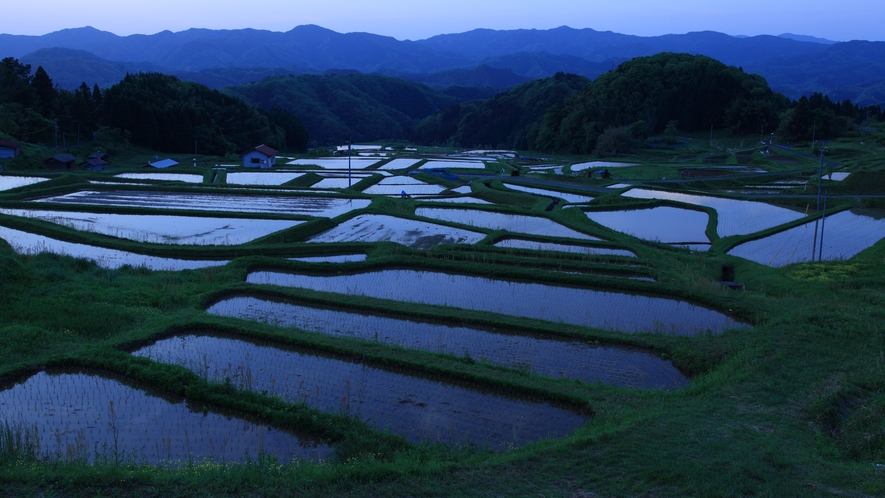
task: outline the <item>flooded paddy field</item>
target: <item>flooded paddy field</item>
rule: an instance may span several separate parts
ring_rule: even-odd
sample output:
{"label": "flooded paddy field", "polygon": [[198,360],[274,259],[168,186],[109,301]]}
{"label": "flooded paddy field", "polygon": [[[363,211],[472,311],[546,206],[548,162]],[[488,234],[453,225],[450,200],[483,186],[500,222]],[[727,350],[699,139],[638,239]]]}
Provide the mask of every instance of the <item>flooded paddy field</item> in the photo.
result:
{"label": "flooded paddy field", "polygon": [[372,340],[407,348],[454,354],[530,371],[546,376],[570,378],[621,386],[651,388],[674,389],[687,385],[689,381],[668,361],[651,354],[622,348],[593,346],[583,342],[496,333],[479,329],[453,326],[303,306],[244,296],[225,299],[214,304],[206,310],[211,314],[263,322],[282,327],[292,327],[325,334]]}
{"label": "flooded paddy field", "polygon": [[339,177],[324,178],[310,187],[313,189],[345,189],[351,187],[363,179],[365,177],[357,177],[355,176],[351,178],[343,177]]}
{"label": "flooded paddy field", "polygon": [[404,192],[409,195],[417,195],[438,194],[447,189],[446,187],[427,183],[408,176],[392,176],[384,179],[378,183],[364,190],[363,193],[367,194],[390,195],[400,194]]}
{"label": "flooded paddy field", "polygon": [[49,180],[48,178],[36,177],[12,176],[0,175],[0,191],[9,190],[34,184]]}
{"label": "flooded paddy field", "polygon": [[426,249],[441,244],[473,244],[485,238],[486,234],[427,222],[385,215],[362,214],[346,221],[327,231],[312,237],[307,241],[315,243],[346,242],[369,242],[390,241],[417,248]]}
{"label": "flooded paddy field", "polygon": [[368,258],[366,254],[345,254],[343,255],[321,256],[302,257],[288,258],[291,260],[312,263],[335,263],[358,262],[364,261]]}
{"label": "flooded paddy field", "polygon": [[625,163],[605,161],[592,161],[583,163],[573,164],[570,168],[573,173],[590,169],[600,168],[604,169],[636,166],[640,165],[635,163]]}
{"label": "flooded paddy field", "polygon": [[561,437],[581,426],[587,419],[582,415],[544,403],[514,399],[401,373],[397,373],[346,360],[308,354],[241,340],[200,335],[185,335],[159,341],[132,354],[160,362],[183,366],[210,380],[230,379],[237,387],[270,394],[292,402],[303,402],[322,411],[348,414],[379,430],[388,430],[416,443],[427,441],[454,444],[474,444],[499,450],[543,438]]}
{"label": "flooded paddy field", "polygon": [[536,188],[510,183],[504,183],[507,188],[533,194],[560,198],[570,203],[585,203],[594,200],[593,196],[580,195],[555,191],[551,190]]}
{"label": "flooded paddy field", "polygon": [[708,332],[717,333],[743,325],[728,315],[678,300],[588,289],[490,279],[481,277],[412,270],[383,270],[349,275],[319,276],[262,271],[250,273],[246,278],[249,283],[303,288],[311,290],[469,309],[627,332],[647,332],[677,335],[690,335]]}
{"label": "flooded paddy field", "polygon": [[[339,158],[299,159],[285,163],[288,165],[311,166],[315,166],[322,169],[342,169],[346,171],[348,168],[348,157],[341,157]],[[381,158],[350,157],[350,169],[366,169],[380,162]]]}
{"label": "flooded paddy field", "polygon": [[777,267],[793,263],[812,260],[812,249],[815,242],[815,229],[817,226],[817,239],[818,249],[814,254],[816,258],[820,248],[821,237],[823,237],[822,260],[845,260],[870,247],[885,237],[885,210],[859,210],[843,211],[828,217],[823,221],[819,220],[801,225],[764,238],[743,243],[731,249],[728,254],[770,266]]}
{"label": "flooded paddy field", "polygon": [[489,205],[493,203],[473,197],[413,197],[412,200],[419,201],[425,201],[437,203],[471,204],[484,205]]}
{"label": "flooded paddy field", "polygon": [[486,165],[485,162],[480,161],[462,160],[429,160],[418,168],[422,170],[442,168],[457,169],[475,169],[484,170]]}
{"label": "flooded paddy field", "polygon": [[801,212],[756,201],[747,201],[706,196],[641,189],[632,189],[621,195],[628,197],[646,199],[661,199],[714,208],[718,214],[717,234],[721,237],[725,237],[733,235],[745,235],[797,220],[804,216]]}
{"label": "flooded paddy field", "polygon": [[534,235],[571,238],[586,240],[601,240],[601,239],[573,230],[549,219],[541,217],[508,214],[489,211],[424,207],[420,207],[415,210],[416,215],[493,230],[503,230]]}
{"label": "flooded paddy field", "polygon": [[226,183],[234,185],[254,185],[279,186],[303,176],[304,173],[298,172],[228,172],[226,176]]}
{"label": "flooded paddy field", "polygon": [[143,267],[153,270],[160,270],[173,271],[226,265],[229,261],[197,260],[186,260],[149,256],[123,251],[82,244],[68,242],[0,226],[0,238],[6,241],[16,253],[21,254],[33,255],[45,252],[54,254],[86,259],[93,261],[102,268],[116,269],[126,265],[134,267]]}
{"label": "flooded paddy field", "polygon": [[98,233],[141,242],[169,244],[216,245],[236,245],[245,243],[272,233],[299,225],[303,221],[226,218],[148,215],[101,214],[80,212],[9,209],[0,208],[0,214],[43,220],[83,231]]}
{"label": "flooded paddy field", "polygon": [[528,250],[561,252],[590,255],[605,255],[631,257],[635,257],[635,254],[627,250],[563,244],[533,241],[522,239],[505,239],[494,244],[494,247],[500,247],[516,249],[524,249]]}
{"label": "flooded paddy field", "polygon": [[86,191],[41,199],[37,202],[48,202],[60,204],[135,207],[158,209],[173,209],[207,211],[221,211],[255,213],[271,213],[312,216],[333,217],[350,211],[367,207],[371,201],[366,199],[351,199],[303,195],[280,195],[276,196],[264,195],[253,196],[225,194],[195,193],[188,194],[157,191],[138,191],[117,190],[113,191]]}
{"label": "flooded paddy field", "polygon": [[420,162],[423,159],[402,158],[398,158],[390,161],[384,164],[379,167],[380,170],[389,170],[402,169],[409,168]]}
{"label": "flooded paddy field", "polygon": [[709,242],[705,232],[710,217],[707,213],[698,211],[669,207],[656,207],[656,208],[621,211],[585,211],[586,216],[593,221],[614,230],[646,240],[656,241],[664,243],[682,243]]}
{"label": "flooded paddy field", "polygon": [[121,178],[135,180],[146,180],[169,181],[179,181],[187,183],[194,183],[196,184],[203,183],[204,179],[203,175],[183,173],[123,173],[121,174],[115,175],[115,178]]}
{"label": "flooded paddy field", "polygon": [[41,372],[0,391],[0,420],[30,432],[35,438],[39,453],[49,458],[94,462],[96,458],[123,463],[184,463],[190,460],[240,461],[257,460],[260,452],[287,461],[295,459],[326,460],[332,453],[331,447],[310,436],[300,436],[228,414],[217,413],[169,396],[128,385],[113,379],[86,373],[55,373]]}

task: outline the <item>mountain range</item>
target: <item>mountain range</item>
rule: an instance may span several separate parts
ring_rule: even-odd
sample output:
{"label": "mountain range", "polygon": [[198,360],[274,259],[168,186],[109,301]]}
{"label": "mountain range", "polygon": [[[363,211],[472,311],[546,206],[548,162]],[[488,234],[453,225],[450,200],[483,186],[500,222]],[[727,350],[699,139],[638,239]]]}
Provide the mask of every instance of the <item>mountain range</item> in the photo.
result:
{"label": "mountain range", "polygon": [[885,42],[837,42],[799,35],[737,37],[710,31],[647,37],[565,27],[543,30],[524,29],[503,31],[480,29],[458,34],[441,35],[418,41],[407,41],[366,33],[339,33],[317,26],[304,24],[284,33],[250,29],[234,30],[192,29],[175,33],[166,31],[151,35],[120,36],[89,27],[68,29],[40,36],[0,35],[0,57],[13,56],[33,66],[42,65],[60,87],[73,88],[84,82],[108,87],[129,72],[147,71],[162,72],[217,88],[242,84],[271,76],[350,71],[382,74],[420,82],[438,89],[453,87],[481,87],[503,89],[533,79],[564,72],[595,78],[628,59],[670,51],[704,55],[764,76],[773,89],[795,99],[816,92],[863,105],[885,103]]}

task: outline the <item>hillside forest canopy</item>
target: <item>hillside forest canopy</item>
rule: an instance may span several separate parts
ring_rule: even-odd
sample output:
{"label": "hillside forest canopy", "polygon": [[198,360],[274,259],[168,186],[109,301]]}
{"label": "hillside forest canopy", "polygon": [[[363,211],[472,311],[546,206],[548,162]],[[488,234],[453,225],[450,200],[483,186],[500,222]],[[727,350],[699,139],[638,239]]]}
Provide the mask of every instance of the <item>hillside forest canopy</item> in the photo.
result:
{"label": "hillside forest canopy", "polygon": [[91,138],[97,131],[127,140],[136,145],[166,153],[198,153],[222,156],[242,152],[262,143],[281,150],[304,151],[308,148],[340,143],[349,138],[359,142],[401,138],[425,145],[504,148],[611,156],[643,145],[652,137],[671,137],[678,134],[725,128],[736,134],[773,133],[784,142],[835,138],[870,119],[885,119],[880,106],[860,107],[847,100],[837,103],[818,93],[792,101],[771,89],[764,78],[704,56],[665,53],[631,60],[593,80],[563,73],[518,85],[491,98],[465,101],[413,81],[371,74],[345,74],[274,76],[254,83],[217,90],[159,73],[130,74],[107,90],[84,82],[72,92],[58,87],[42,67],[33,69],[10,56],[0,63],[0,130],[20,141],[51,145],[61,136]]}

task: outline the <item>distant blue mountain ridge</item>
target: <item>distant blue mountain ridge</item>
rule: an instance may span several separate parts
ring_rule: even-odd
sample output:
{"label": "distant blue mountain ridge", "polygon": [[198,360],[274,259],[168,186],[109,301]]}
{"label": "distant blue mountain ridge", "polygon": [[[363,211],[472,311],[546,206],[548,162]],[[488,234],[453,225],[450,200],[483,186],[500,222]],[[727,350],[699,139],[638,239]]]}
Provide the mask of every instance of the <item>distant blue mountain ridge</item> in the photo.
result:
{"label": "distant blue mountain ridge", "polygon": [[89,27],[62,30],[42,36],[0,35],[0,57],[13,56],[33,65],[42,65],[60,86],[70,88],[84,82],[110,86],[128,72],[160,71],[216,87],[237,85],[275,75],[353,71],[385,74],[418,81],[439,89],[449,86],[503,88],[528,80],[566,72],[593,78],[631,58],[665,52],[680,52],[705,55],[766,77],[772,87],[792,98],[819,92],[863,105],[885,103],[885,42],[838,42],[800,35],[738,37],[710,31],[647,37],[565,27],[544,30],[524,29],[505,31],[481,29],[408,42],[369,33],[339,33],[314,25],[303,25],[283,33],[252,29],[230,30],[191,29],[175,33],[166,31],[150,35],[119,36]]}

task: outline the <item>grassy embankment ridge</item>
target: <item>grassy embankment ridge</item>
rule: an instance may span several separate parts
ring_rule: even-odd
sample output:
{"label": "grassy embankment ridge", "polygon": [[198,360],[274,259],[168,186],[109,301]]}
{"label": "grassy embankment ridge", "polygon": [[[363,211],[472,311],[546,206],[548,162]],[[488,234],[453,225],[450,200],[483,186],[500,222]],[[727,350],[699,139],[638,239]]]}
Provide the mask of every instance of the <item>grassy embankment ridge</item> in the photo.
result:
{"label": "grassy embankment ridge", "polygon": [[[84,369],[112,373],[215,408],[228,408],[276,426],[310,432],[336,445],[336,459],[318,464],[264,460],[243,464],[194,461],[162,466],[43,460],[4,440],[0,448],[0,490],[3,494],[58,496],[131,495],[146,496],[337,495],[545,495],[556,496],[633,495],[685,496],[879,494],[885,492],[885,457],[885,301],[885,245],[881,242],[849,261],[798,264],[774,269],[723,254],[750,236],[719,239],[708,229],[714,247],[707,253],[693,253],[635,239],[593,224],[577,210],[545,211],[548,201],[474,182],[475,196],[512,204],[497,211],[545,216],[608,242],[587,244],[630,249],[638,258],[554,254],[489,247],[507,234],[489,231],[490,241],[472,248],[445,246],[425,251],[389,244],[302,244],[297,242],[332,225],[328,220],[302,224],[282,234],[235,247],[168,246],[138,243],[43,222],[0,217],[2,225],[75,242],[172,258],[233,259],[227,266],[190,271],[154,272],[136,268],[106,270],[86,261],[51,255],[17,255],[0,242],[0,289],[5,300],[0,310],[0,378],[13,381],[42,368]],[[329,414],[199,377],[187,370],[130,356],[128,351],[162,337],[189,332],[226,335],[334,356],[530,399],[545,399],[592,414],[585,426],[566,438],[527,445],[501,454],[465,449],[414,445],[337,414]],[[732,312],[755,327],[693,337],[617,332],[486,313],[243,283],[248,272],[259,268],[327,275],[389,268],[409,268],[668,296]],[[459,356],[427,352],[207,315],[204,307],[225,296],[244,294],[333,308],[494,329],[501,332],[581,339],[595,344],[639,348],[668,358],[694,381],[690,387],[674,392],[635,390],[544,377]],[[25,207],[27,199],[84,189],[78,178],[67,177],[0,195],[2,207]],[[365,263],[313,264],[280,260],[278,256],[340,254],[367,252]],[[378,198],[364,212],[412,217],[420,201]],[[846,154],[842,165],[878,178],[883,164],[847,142],[841,148],[863,152]],[[647,207],[672,203],[609,197],[597,199],[604,209]],[[733,265],[745,291],[723,290],[716,281],[722,264]],[[163,185],[163,189],[188,193],[206,188]],[[147,214],[149,210],[113,208],[114,213]],[[621,276],[652,276],[656,282],[629,280]],[[651,171],[657,158],[638,157]],[[209,216],[221,214],[182,211],[174,214]],[[223,213],[227,216],[276,217]]]}

